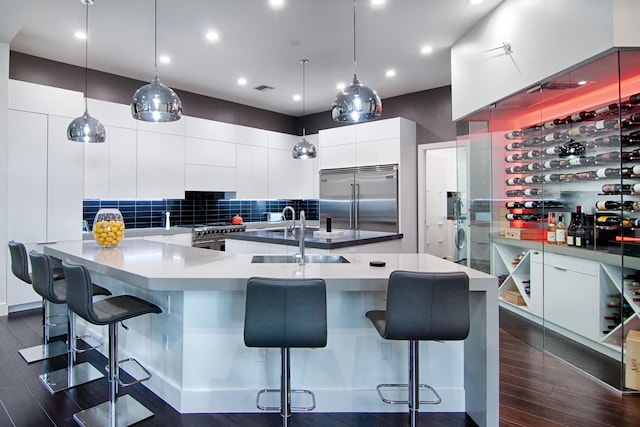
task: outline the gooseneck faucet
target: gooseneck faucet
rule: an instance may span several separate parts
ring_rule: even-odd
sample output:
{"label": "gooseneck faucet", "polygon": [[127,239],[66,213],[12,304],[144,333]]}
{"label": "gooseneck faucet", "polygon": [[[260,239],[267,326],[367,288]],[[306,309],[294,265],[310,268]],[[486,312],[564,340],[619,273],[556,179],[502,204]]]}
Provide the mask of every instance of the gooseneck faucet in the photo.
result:
{"label": "gooseneck faucet", "polygon": [[[285,226],[286,230],[290,231],[294,230],[296,225],[295,220],[295,209],[291,206],[285,206],[285,207],[282,212],[282,215],[285,222]],[[290,210],[292,215],[292,225],[290,226],[287,225],[286,212],[288,210]]]}
{"label": "gooseneck faucet", "polygon": [[306,227],[306,218],[304,210],[301,210],[299,214],[299,221],[300,225],[299,232],[299,254],[297,254],[298,261],[299,265],[305,265],[305,242],[304,238]]}

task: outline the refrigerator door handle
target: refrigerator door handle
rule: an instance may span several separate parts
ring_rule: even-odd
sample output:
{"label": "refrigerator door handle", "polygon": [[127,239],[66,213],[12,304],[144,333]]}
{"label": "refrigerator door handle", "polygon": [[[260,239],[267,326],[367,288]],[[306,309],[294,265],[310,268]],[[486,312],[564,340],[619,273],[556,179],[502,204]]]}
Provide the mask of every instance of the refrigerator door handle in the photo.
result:
{"label": "refrigerator door handle", "polygon": [[359,184],[355,184],[355,190],[354,205],[355,207],[354,212],[355,210],[354,218],[355,230],[359,229],[358,218],[359,220],[359,210],[360,190],[360,186]]}
{"label": "refrigerator door handle", "polygon": [[354,216],[353,213],[355,193],[354,184],[350,184],[351,188],[350,198],[349,203],[349,228],[353,230],[353,220]]}

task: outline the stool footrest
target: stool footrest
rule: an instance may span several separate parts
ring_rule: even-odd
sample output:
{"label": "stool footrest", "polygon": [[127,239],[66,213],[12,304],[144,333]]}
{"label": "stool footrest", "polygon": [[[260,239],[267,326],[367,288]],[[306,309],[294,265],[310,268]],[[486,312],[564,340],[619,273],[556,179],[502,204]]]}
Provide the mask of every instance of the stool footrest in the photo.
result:
{"label": "stool footrest", "polygon": [[[408,388],[408,384],[379,384],[376,388],[378,394],[383,402],[389,404],[407,404],[410,402],[407,400],[401,400],[403,401],[396,400],[386,399],[382,393],[382,389],[401,388]],[[420,384],[417,386],[421,389],[427,389],[431,391],[436,398],[435,400],[420,400],[419,403],[424,404],[439,404],[442,400],[440,396],[434,388],[429,385],[425,384]]]}
{"label": "stool footrest", "polygon": [[[71,342],[71,348],[74,352],[79,353],[83,353],[97,348],[103,346],[103,341],[99,338],[92,335],[84,335],[80,336],[76,336]],[[77,345],[77,341],[81,340],[87,344],[87,347],[83,346],[81,347]]]}
{"label": "stool footrest", "polygon": [[[128,362],[134,363],[144,374],[145,376],[141,378],[134,378],[134,380],[126,383],[121,380],[119,373],[116,373],[116,377],[119,385],[123,387],[127,387],[133,385],[149,380],[153,375],[139,362],[134,358],[128,358],[126,359],[122,359],[117,362],[118,370],[121,369],[121,365]],[[104,370],[108,373],[110,368],[107,365]],[[133,375],[129,374],[130,375],[133,377]]]}
{"label": "stool footrest", "polygon": [[[67,317],[66,313],[61,313],[51,316],[47,316],[44,321],[44,326],[49,328],[63,325],[63,323],[66,327]],[[64,318],[64,322],[59,323],[55,323],[53,320],[55,320],[58,318]]]}
{"label": "stool footrest", "polygon": [[[316,402],[314,393],[309,390],[299,389],[292,389],[290,393],[302,394],[306,394],[310,396],[312,400],[311,406],[291,406],[291,409],[297,411],[310,411],[314,410],[316,406]],[[256,400],[256,404],[257,408],[261,410],[272,411],[280,410],[282,408],[279,406],[266,406],[260,405],[260,395],[267,393],[276,393],[280,394],[281,389],[261,389],[257,394]]]}

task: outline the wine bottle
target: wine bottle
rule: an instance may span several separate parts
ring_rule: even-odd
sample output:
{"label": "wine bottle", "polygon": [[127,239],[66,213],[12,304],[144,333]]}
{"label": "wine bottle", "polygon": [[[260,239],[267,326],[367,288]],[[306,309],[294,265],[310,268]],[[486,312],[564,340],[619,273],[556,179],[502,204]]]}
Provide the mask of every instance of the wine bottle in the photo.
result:
{"label": "wine bottle", "polygon": [[521,202],[514,201],[510,201],[505,203],[505,206],[507,209],[522,208],[524,207],[524,204]]}
{"label": "wine bottle", "polygon": [[541,153],[537,150],[533,150],[527,152],[522,155],[522,159],[527,160],[527,159],[531,159],[539,157]]}
{"label": "wine bottle", "polygon": [[560,175],[560,181],[565,182],[571,182],[576,180],[577,179],[575,174],[573,173],[563,173],[561,174]]}
{"label": "wine bottle", "polygon": [[606,120],[601,120],[594,123],[594,126],[596,130],[607,130],[618,129],[620,126],[620,122],[616,119],[604,119]]}
{"label": "wine bottle", "polygon": [[566,242],[567,246],[576,246],[575,242],[576,238],[577,225],[581,207],[577,205],[576,209],[576,213],[571,213],[571,217],[566,233]]}
{"label": "wine bottle", "polygon": [[554,119],[543,124],[543,128],[547,129],[551,129],[561,125],[568,124],[568,121],[565,119]]}
{"label": "wine bottle", "polygon": [[524,196],[534,196],[542,194],[542,191],[538,189],[526,189],[522,192]]}
{"label": "wine bottle", "polygon": [[595,160],[596,164],[599,163],[615,162],[619,162],[621,159],[620,153],[617,151],[610,151],[612,152],[602,153],[595,156]]}
{"label": "wine bottle", "polygon": [[554,244],[555,244],[556,240],[556,228],[555,213],[551,213],[551,214],[548,219],[547,238],[547,243]]}
{"label": "wine bottle", "polygon": [[568,134],[563,132],[553,132],[555,133],[550,133],[544,136],[543,141],[546,142],[551,142],[564,140],[569,138]]}
{"label": "wine bottle", "polygon": [[596,171],[586,171],[582,172],[576,173],[576,178],[579,180],[594,180],[598,178]]}
{"label": "wine bottle", "polygon": [[607,136],[599,137],[594,140],[597,145],[602,147],[609,146],[613,146],[626,145],[630,143],[634,143],[640,140],[640,133],[637,134],[638,138],[636,141],[632,141],[631,135],[611,135]]}
{"label": "wine bottle", "polygon": [[519,197],[524,195],[524,191],[519,189],[517,190],[507,190],[506,192],[506,196],[509,197]]}
{"label": "wine bottle", "polygon": [[524,201],[522,207],[532,209],[539,208],[543,207],[543,203],[539,201]]}
{"label": "wine bottle", "polygon": [[521,214],[517,214],[509,213],[505,215],[505,217],[506,219],[511,221],[514,220],[521,220],[523,219],[523,215]]}
{"label": "wine bottle", "polygon": [[532,147],[541,144],[542,140],[539,138],[535,137],[524,140],[521,144],[523,148],[525,148]]}
{"label": "wine bottle", "polygon": [[516,162],[522,160],[521,155],[519,154],[515,154],[505,157],[505,161],[509,163],[514,162]]}
{"label": "wine bottle", "polygon": [[539,163],[535,162],[529,164],[524,167],[527,171],[533,171],[538,170],[543,166]]}
{"label": "wine bottle", "polygon": [[593,133],[597,130],[594,126],[586,125],[579,125],[581,126],[576,126],[571,128],[568,133],[569,135],[574,136],[584,135],[588,134]]}
{"label": "wine bottle", "polygon": [[637,166],[629,167],[623,167],[620,172],[621,176],[624,178],[629,178],[634,177],[640,174],[640,165],[635,165]]}
{"label": "wine bottle", "polygon": [[511,174],[520,173],[521,171],[521,167],[517,165],[504,169],[506,174]]}
{"label": "wine bottle", "polygon": [[575,227],[574,236],[573,234],[574,239],[573,246],[578,247],[583,247],[582,237],[583,235],[582,229],[583,227],[582,220],[583,216],[581,210],[581,206],[576,206]]}
{"label": "wine bottle", "polygon": [[619,226],[621,222],[619,216],[615,215],[596,215],[596,222],[598,225],[615,226]]}
{"label": "wine bottle", "polygon": [[527,176],[521,181],[525,184],[536,184],[542,182],[542,177],[537,175],[530,175],[532,176]]}
{"label": "wine bottle", "polygon": [[594,111],[596,115],[600,115],[607,114],[617,111],[619,107],[617,103],[613,103],[597,109]]}
{"label": "wine bottle", "polygon": [[510,151],[516,150],[521,148],[522,146],[522,144],[518,142],[514,142],[510,143],[505,146],[505,150]]}
{"label": "wine bottle", "polygon": [[523,182],[522,181],[520,178],[516,177],[517,178],[510,178],[505,181],[507,186],[519,185]]}
{"label": "wine bottle", "polygon": [[607,200],[601,200],[596,202],[596,209],[601,210],[619,210],[622,208],[622,204],[620,202]]}
{"label": "wine bottle", "polygon": [[586,221],[585,213],[581,213],[581,217],[580,222],[577,227],[576,233],[576,237],[575,244],[576,242],[576,247],[580,247],[585,248],[590,247],[591,243],[590,235],[591,237],[591,231],[588,227]]}
{"label": "wine bottle", "polygon": [[596,176],[599,178],[609,178],[620,177],[621,172],[620,168],[601,168],[597,170],[596,171]]}
{"label": "wine bottle", "polygon": [[563,216],[564,215],[560,214],[557,221],[556,225],[555,236],[555,240],[556,244],[563,245],[567,244],[566,243],[566,224],[564,223]]}
{"label": "wine bottle", "polygon": [[639,201],[625,200],[627,201],[623,201],[622,206],[623,209],[627,211],[640,211],[640,201]]}
{"label": "wine bottle", "polygon": [[[620,194],[626,192],[631,192],[633,187],[631,184],[604,184],[602,187],[602,193],[607,194]],[[640,185],[639,188],[640,190]]]}
{"label": "wine bottle", "polygon": [[633,105],[635,105],[640,104],[640,93],[636,93],[638,94],[634,94],[629,97],[629,103]]}
{"label": "wine bottle", "polygon": [[548,174],[544,175],[544,182],[556,182],[560,181],[560,174],[554,173],[550,174]]}
{"label": "wine bottle", "polygon": [[509,140],[518,138],[522,136],[522,132],[517,130],[512,130],[514,131],[509,132],[504,135],[505,139],[507,139]]}
{"label": "wine bottle", "polygon": [[560,146],[552,146],[554,147],[550,147],[543,150],[542,153],[545,156],[557,156],[560,152]]}
{"label": "wine bottle", "polygon": [[541,131],[542,127],[538,125],[533,125],[522,129],[521,134],[522,135],[526,136],[531,135],[537,133]]}
{"label": "wine bottle", "polygon": [[581,166],[594,165],[596,162],[595,156],[588,156],[586,157],[582,156],[584,157],[579,157],[571,159],[568,160],[570,166]]}
{"label": "wine bottle", "polygon": [[593,118],[594,116],[595,118],[595,111],[583,111],[575,113],[568,117],[568,120],[572,123],[576,123]]}
{"label": "wine bottle", "polygon": [[551,160],[543,163],[543,168],[546,169],[557,169],[562,167],[563,163],[562,161],[558,160]]}

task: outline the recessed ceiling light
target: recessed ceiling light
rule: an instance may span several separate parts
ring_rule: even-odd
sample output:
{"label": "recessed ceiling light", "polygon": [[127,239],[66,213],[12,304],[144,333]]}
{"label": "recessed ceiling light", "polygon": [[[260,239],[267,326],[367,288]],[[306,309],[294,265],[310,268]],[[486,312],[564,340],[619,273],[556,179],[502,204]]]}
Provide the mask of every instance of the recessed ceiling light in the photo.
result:
{"label": "recessed ceiling light", "polygon": [[371,0],[371,5],[376,6],[378,6],[384,4],[385,0]]}
{"label": "recessed ceiling light", "polygon": [[300,101],[302,98],[303,97],[299,94],[294,94],[293,96],[293,100],[296,101]]}
{"label": "recessed ceiling light", "polygon": [[429,54],[433,52],[433,48],[430,46],[429,46],[426,45],[421,48],[421,54],[425,55]]}
{"label": "recessed ceiling light", "polygon": [[469,4],[474,5],[480,4],[485,0],[467,0],[467,1]]}
{"label": "recessed ceiling light", "polygon": [[387,78],[388,77],[394,77],[396,75],[396,71],[394,69],[390,69],[388,70],[387,70],[385,74]]}
{"label": "recessed ceiling light", "polygon": [[214,42],[219,40],[219,35],[217,32],[213,31],[208,31],[205,36],[208,41],[210,41]]}
{"label": "recessed ceiling light", "polygon": [[586,85],[588,82],[584,80],[580,81],[576,84],[581,85]]}
{"label": "recessed ceiling light", "polygon": [[83,40],[87,38],[86,33],[85,33],[81,31],[78,31],[74,33],[74,36],[79,39],[81,39]]}
{"label": "recessed ceiling light", "polygon": [[166,55],[162,55],[159,57],[159,61],[164,64],[169,64],[171,61],[170,57]]}
{"label": "recessed ceiling light", "polygon": [[238,78],[237,83],[239,85],[243,86],[247,84],[247,82],[246,78],[240,77],[242,78]]}
{"label": "recessed ceiling light", "polygon": [[279,8],[283,6],[284,4],[284,0],[269,0],[269,3],[272,8]]}
{"label": "recessed ceiling light", "polygon": [[343,90],[346,86],[346,84],[341,82],[337,84],[336,87],[339,90]]}

